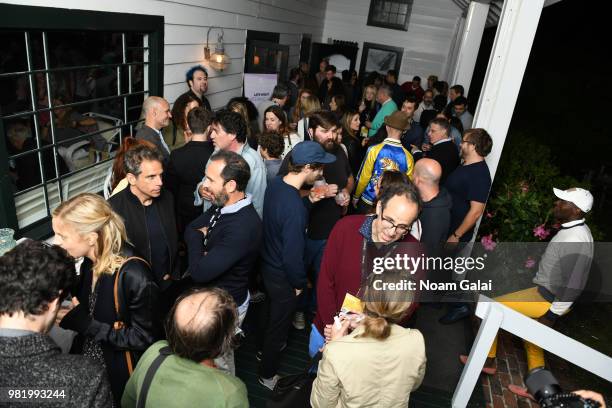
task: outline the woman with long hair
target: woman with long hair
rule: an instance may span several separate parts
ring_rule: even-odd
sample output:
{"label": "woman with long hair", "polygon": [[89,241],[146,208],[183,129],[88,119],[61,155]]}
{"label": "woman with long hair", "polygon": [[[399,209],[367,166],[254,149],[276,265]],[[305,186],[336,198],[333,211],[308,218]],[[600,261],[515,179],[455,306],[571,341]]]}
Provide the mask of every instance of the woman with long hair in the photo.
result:
{"label": "woman with long hair", "polygon": [[301,89],[299,92],[298,97],[296,101],[296,105],[292,108],[290,112],[289,119],[291,125],[295,125],[293,128],[297,127],[297,123],[305,116],[304,105],[308,103],[307,99],[315,94],[309,89]]}
{"label": "woman with long hair", "polygon": [[168,144],[171,149],[174,149],[180,147],[185,144],[185,136],[190,134],[191,132],[187,123],[187,115],[193,108],[202,106],[202,102],[198,99],[186,93],[177,98],[174,104],[171,112],[172,116],[170,126],[166,126],[162,131],[162,136],[169,142]]}
{"label": "woman with long hair", "polygon": [[[401,288],[400,284],[411,278],[410,274],[404,271],[389,270],[380,275],[372,274],[366,278],[359,293],[363,311],[339,317],[338,322],[329,328],[329,335],[312,389],[310,403],[315,407],[408,406],[410,393],[419,387],[424,377],[426,366],[425,344],[422,334],[416,329],[404,328],[398,324],[404,319],[409,312],[414,296],[410,290],[390,289],[388,287]],[[385,290],[379,290],[385,284]]]}
{"label": "woman with long hair", "polygon": [[311,94],[303,99],[301,108],[303,113],[303,117],[298,121],[297,128],[297,132],[300,136],[302,140],[310,140],[310,138],[307,130],[308,128],[309,115],[314,112],[321,110],[321,105],[319,99],[315,95]]}
{"label": "woman with long hair", "polygon": [[346,109],[346,97],[342,94],[331,95],[330,104],[329,102],[330,109],[336,117],[338,121],[340,121]]}
{"label": "woman with long hair", "polygon": [[284,149],[282,155],[283,158],[295,145],[304,140],[300,136],[289,128],[286,116],[283,110],[278,105],[274,105],[267,108],[264,114],[263,127],[264,131],[277,133],[283,137],[284,145]]}
{"label": "woman with long hair", "polygon": [[350,110],[345,112],[340,122],[342,126],[342,144],[346,147],[350,166],[354,175],[358,174],[365,154],[360,135],[360,118],[358,112]]}
{"label": "woman with long hair", "polygon": [[379,108],[379,105],[376,100],[376,95],[378,90],[375,85],[366,85],[364,89],[363,93],[358,109],[360,116],[360,125],[364,126],[366,122],[371,122],[374,118]]}
{"label": "woman with long hair", "polygon": [[62,328],[76,331],[78,335],[73,344],[71,351],[92,358],[104,366],[108,374],[115,402],[118,407],[126,383],[141,354],[161,335],[161,317],[158,312],[159,290],[153,278],[149,265],[142,259],[133,257],[133,248],[127,244],[125,227],[122,220],[102,197],[89,193],[82,193],[62,203],[52,213],[52,224],[57,245],[62,246],[73,258],[84,258],[80,268],[79,281],[73,291],[71,307],[60,309],[57,319]]}

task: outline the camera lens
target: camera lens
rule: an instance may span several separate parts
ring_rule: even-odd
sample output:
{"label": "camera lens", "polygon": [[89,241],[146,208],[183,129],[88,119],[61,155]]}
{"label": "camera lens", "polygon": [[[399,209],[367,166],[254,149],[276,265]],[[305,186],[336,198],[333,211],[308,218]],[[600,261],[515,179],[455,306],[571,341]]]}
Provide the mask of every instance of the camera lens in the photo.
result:
{"label": "camera lens", "polygon": [[539,403],[543,400],[552,396],[562,391],[557,381],[551,373],[550,371],[540,367],[532,370],[525,378],[525,383],[530,393]]}

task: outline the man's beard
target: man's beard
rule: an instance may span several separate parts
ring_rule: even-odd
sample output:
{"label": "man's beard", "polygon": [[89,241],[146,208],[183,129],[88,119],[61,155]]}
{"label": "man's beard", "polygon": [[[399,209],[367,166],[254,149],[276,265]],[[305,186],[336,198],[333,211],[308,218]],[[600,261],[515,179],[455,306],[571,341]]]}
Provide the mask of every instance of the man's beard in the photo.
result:
{"label": "man's beard", "polygon": [[334,153],[339,144],[333,139],[330,139],[321,144],[325,151],[332,153]]}
{"label": "man's beard", "polygon": [[218,207],[222,207],[226,204],[229,199],[229,198],[228,194],[224,191],[223,190],[219,193],[214,195],[213,199],[211,201],[214,205]]}

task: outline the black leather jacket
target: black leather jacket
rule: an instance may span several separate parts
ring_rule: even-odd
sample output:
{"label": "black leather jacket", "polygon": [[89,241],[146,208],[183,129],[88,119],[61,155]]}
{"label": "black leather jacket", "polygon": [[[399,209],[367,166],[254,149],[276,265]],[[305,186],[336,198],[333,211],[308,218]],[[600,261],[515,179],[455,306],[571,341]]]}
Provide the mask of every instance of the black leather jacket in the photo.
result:
{"label": "black leather jacket", "polygon": [[[93,274],[91,261],[86,258],[82,265],[78,284],[73,294],[80,303],[63,318],[60,324],[62,328],[77,331],[79,335],[73,344],[72,352],[81,353],[85,338],[92,338],[101,346],[115,400],[120,397],[129,376],[125,350],[130,352],[134,368],[139,357],[149,346],[160,338],[162,333],[161,315],[158,309],[159,301],[159,289],[147,264],[135,259],[127,261],[122,268],[118,283],[119,316],[115,311],[114,298],[114,282],[117,271],[112,274],[104,274],[99,277],[96,286],[96,294],[95,304],[90,305],[90,300]],[[127,257],[134,255],[133,248],[126,245],[121,254]],[[123,321],[123,328],[113,328],[116,321]],[[90,314],[90,306],[94,308]]]}

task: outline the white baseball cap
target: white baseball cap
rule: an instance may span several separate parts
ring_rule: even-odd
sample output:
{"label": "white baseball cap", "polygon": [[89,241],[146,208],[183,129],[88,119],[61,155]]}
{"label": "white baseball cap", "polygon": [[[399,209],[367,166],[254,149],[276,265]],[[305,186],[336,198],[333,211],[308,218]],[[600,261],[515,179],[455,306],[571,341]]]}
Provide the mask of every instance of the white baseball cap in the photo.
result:
{"label": "white baseball cap", "polygon": [[591,193],[587,190],[580,188],[572,188],[565,190],[561,190],[556,188],[552,188],[555,196],[561,199],[572,203],[581,210],[585,213],[589,212],[591,210],[593,203],[593,197]]}

